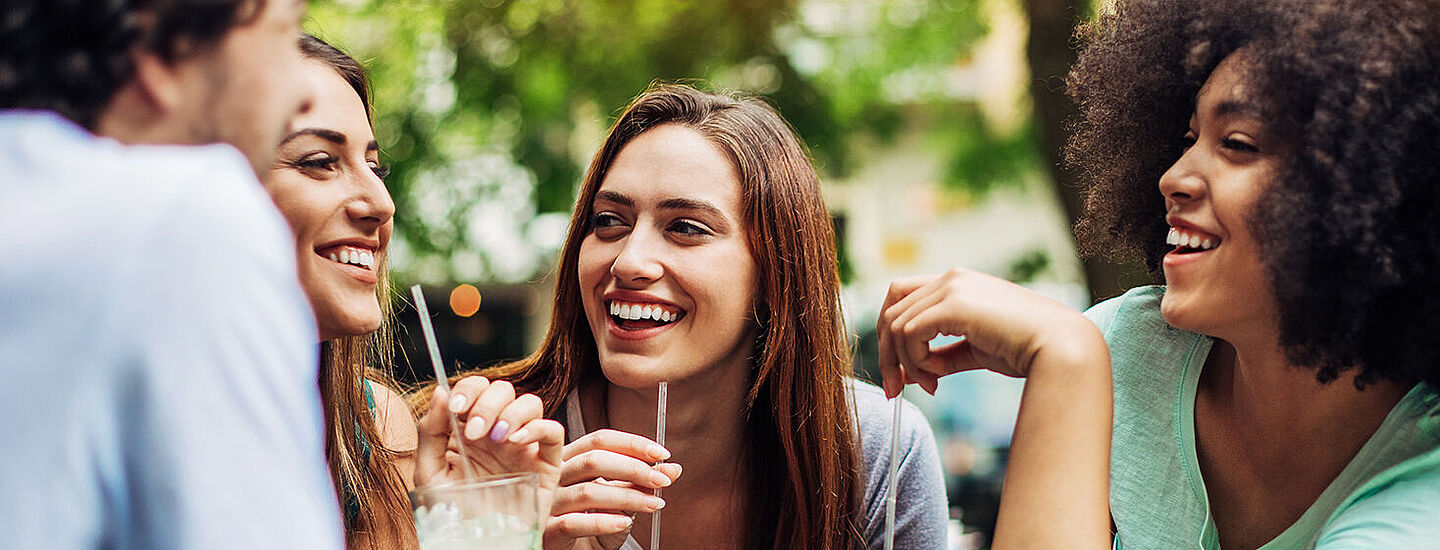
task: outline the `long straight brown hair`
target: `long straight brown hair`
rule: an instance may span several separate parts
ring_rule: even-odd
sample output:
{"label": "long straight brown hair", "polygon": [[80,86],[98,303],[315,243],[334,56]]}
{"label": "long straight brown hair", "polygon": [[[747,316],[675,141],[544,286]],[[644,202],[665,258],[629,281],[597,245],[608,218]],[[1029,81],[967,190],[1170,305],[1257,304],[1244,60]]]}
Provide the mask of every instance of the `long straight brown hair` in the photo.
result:
{"label": "long straight brown hair", "polygon": [[743,217],[760,280],[756,317],[759,326],[746,409],[749,482],[746,541],[756,548],[848,549],[862,545],[858,525],[861,482],[854,410],[847,396],[851,362],[839,297],[840,288],[833,231],[817,176],[798,137],[775,110],[759,99],[710,94],[680,85],[656,85],[634,99],[615,124],[589,166],[578,197],[560,261],[552,321],[541,348],[526,359],[482,371],[488,377],[506,379],[543,399],[548,417],[555,415],[567,394],[583,382],[602,381],[595,342],[583,312],[577,265],[581,243],[588,234],[594,198],[620,150],[638,135],[659,125],[676,124],[695,130],[730,155],[741,180]]}
{"label": "long straight brown hair", "polygon": [[[382,325],[372,334],[343,337],[321,343],[318,380],[324,413],[326,434],[326,458],[339,501],[343,507],[347,548],[351,550],[406,549],[417,547],[404,476],[394,465],[394,461],[406,453],[385,447],[366,395],[366,380],[395,389],[397,385],[386,369],[372,367],[388,361],[393,342],[390,327],[392,316],[388,270],[383,262],[377,265],[377,299],[381,309]],[[357,92],[370,118],[368,82],[363,68],[357,61],[333,46],[307,33],[300,38],[302,52],[307,59],[319,62],[332,69]]]}

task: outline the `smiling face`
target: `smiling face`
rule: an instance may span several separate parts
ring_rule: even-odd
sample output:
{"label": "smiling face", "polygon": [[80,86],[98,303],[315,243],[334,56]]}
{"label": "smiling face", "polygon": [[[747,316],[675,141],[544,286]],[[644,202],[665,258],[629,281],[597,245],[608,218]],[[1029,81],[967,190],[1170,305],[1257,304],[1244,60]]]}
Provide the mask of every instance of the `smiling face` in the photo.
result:
{"label": "smiling face", "polygon": [[1221,61],[1201,89],[1186,137],[1186,152],[1161,178],[1159,188],[1165,198],[1169,231],[1167,242],[1176,247],[1162,259],[1167,286],[1161,308],[1166,321],[1175,326],[1226,339],[1260,330],[1272,332],[1277,321],[1276,301],[1262,262],[1260,247],[1246,222],[1281,165],[1283,144],[1268,129],[1244,80],[1244,50]]}
{"label": "smiling face", "polygon": [[755,340],[753,315],[758,283],[741,213],[741,183],[731,158],[696,131],[679,125],[661,125],[637,136],[619,152],[599,188],[591,209],[590,232],[583,238],[578,255],[578,276],[585,315],[595,340],[602,370],[611,383],[630,388],[651,387],[661,381],[677,381],[708,373],[743,370]]}
{"label": "smiling face", "polygon": [[381,179],[377,146],[360,97],[334,69],[319,62],[309,61],[304,73],[317,93],[314,106],[292,119],[292,129],[279,147],[278,160],[265,179],[265,187],[295,232],[300,279],[315,311],[322,341],[372,332],[380,326],[382,315],[377,296],[378,272],[382,268],[391,231],[394,205]]}

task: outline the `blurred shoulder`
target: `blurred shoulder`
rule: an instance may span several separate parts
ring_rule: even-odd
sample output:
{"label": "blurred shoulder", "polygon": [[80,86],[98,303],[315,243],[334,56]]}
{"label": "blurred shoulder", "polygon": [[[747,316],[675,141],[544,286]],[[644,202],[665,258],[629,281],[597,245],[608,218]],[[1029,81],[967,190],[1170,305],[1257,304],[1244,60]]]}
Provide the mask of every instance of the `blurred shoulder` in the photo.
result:
{"label": "blurred shoulder", "polygon": [[385,384],[367,379],[366,383],[370,389],[374,402],[371,412],[374,418],[384,446],[392,450],[405,451],[416,449],[417,444],[416,421],[406,400],[399,392]]}

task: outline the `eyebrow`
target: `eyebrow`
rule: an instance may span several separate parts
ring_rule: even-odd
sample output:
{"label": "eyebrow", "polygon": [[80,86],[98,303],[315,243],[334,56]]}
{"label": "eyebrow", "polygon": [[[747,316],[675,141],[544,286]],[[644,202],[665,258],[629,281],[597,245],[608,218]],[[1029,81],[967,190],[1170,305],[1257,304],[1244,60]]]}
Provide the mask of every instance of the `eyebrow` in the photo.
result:
{"label": "eyebrow", "polygon": [[1258,105],[1249,101],[1226,100],[1216,105],[1214,112],[1215,118],[1222,118],[1234,115],[1239,115],[1257,118],[1263,118],[1263,109]]}
{"label": "eyebrow", "polygon": [[338,145],[344,145],[347,141],[346,136],[342,133],[327,129],[317,128],[304,128],[292,132],[284,137],[281,141],[281,145],[299,137],[309,135],[318,137],[334,143]]}
{"label": "eyebrow", "polygon": [[[342,146],[347,142],[346,136],[342,133],[331,130],[319,128],[305,128],[290,133],[281,140],[281,145],[301,136],[309,135],[318,137]],[[372,140],[366,144],[366,152],[379,150],[378,141]]]}
{"label": "eyebrow", "polygon": [[[723,223],[729,220],[723,211],[709,202],[690,198],[677,197],[663,200],[656,206],[661,209],[672,210],[689,210],[703,212],[715,216]],[[628,196],[617,192],[604,190],[597,192],[596,201],[609,201],[632,209],[635,205],[635,200]]]}

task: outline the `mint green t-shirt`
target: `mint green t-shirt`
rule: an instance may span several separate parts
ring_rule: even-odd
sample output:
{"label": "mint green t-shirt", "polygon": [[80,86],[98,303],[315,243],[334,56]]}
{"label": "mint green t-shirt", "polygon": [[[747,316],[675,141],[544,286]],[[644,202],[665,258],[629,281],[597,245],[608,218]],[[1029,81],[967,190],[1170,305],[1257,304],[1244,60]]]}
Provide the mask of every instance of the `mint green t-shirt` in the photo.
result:
{"label": "mint green t-shirt", "polygon": [[[1115,548],[1127,550],[1170,549],[1220,549],[1197,457],[1194,435],[1194,406],[1198,379],[1214,339],[1168,326],[1159,312],[1164,287],[1140,287],[1096,305],[1085,313],[1103,332],[1112,354],[1115,406],[1112,442],[1110,503],[1116,529]],[[1351,462],[1297,521],[1260,550],[1423,549],[1440,549],[1440,393],[1422,382],[1401,399]]]}

